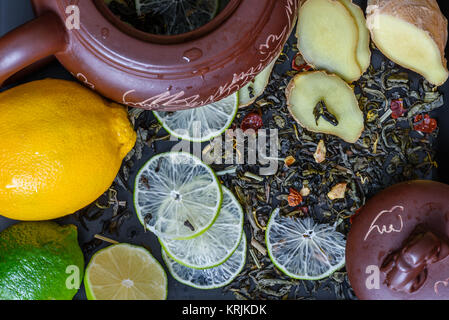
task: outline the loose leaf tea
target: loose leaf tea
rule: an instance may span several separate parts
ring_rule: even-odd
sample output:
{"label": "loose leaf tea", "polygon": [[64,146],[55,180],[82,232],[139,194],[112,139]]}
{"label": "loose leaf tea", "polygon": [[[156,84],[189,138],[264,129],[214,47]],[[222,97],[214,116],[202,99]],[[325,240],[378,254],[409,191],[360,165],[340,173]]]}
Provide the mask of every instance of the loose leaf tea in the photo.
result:
{"label": "loose leaf tea", "polygon": [[[392,184],[418,178],[431,179],[436,166],[434,145],[438,132],[437,127],[429,134],[416,131],[415,116],[430,112],[443,105],[443,98],[434,87],[421,78],[398,67],[375,50],[374,55],[375,66],[370,67],[368,71],[355,85],[355,91],[365,118],[365,129],[360,139],[355,144],[349,144],[334,136],[312,133],[296,125],[287,110],[284,91],[291,78],[296,74],[295,70],[278,73],[289,62],[279,60],[264,95],[252,105],[253,109],[262,111],[265,129],[279,129],[279,158],[286,161],[274,175],[265,177],[263,181],[255,182],[244,179],[244,171],[257,172],[258,166],[240,165],[234,171],[221,177],[224,183],[235,192],[247,213],[247,230],[251,234],[250,259],[244,271],[226,290],[233,292],[237,299],[297,299],[312,298],[320,290],[330,291],[332,295],[339,299],[355,298],[344,269],[323,280],[317,281],[305,281],[289,279],[273,266],[265,251],[265,227],[272,209],[278,206],[285,217],[299,217],[310,216],[320,223],[330,223],[345,235],[349,232],[350,219],[368,198]],[[301,190],[302,201],[299,207],[292,207],[293,195],[292,190]],[[390,107],[393,101],[402,101],[400,110],[393,116]],[[284,49],[285,56],[294,57],[297,48],[288,45]],[[320,156],[324,154],[323,145],[326,149],[325,160],[316,161],[317,149]],[[420,120],[427,119],[424,114]],[[241,113],[237,118],[243,119]]]}

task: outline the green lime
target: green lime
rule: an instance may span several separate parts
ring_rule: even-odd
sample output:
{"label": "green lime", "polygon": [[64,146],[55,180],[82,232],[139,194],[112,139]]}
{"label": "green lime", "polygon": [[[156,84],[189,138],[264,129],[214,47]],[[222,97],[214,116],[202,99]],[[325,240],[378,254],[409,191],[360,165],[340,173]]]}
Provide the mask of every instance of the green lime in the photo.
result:
{"label": "green lime", "polygon": [[84,273],[84,257],[77,240],[77,228],[73,225],[60,226],[54,222],[21,222],[10,227],[0,233],[0,299],[5,300],[70,300],[77,292]]}
{"label": "green lime", "polygon": [[223,194],[223,201],[221,210],[215,222],[209,229],[199,236],[189,240],[167,240],[159,238],[160,243],[168,255],[177,262],[188,267],[199,269],[211,268],[223,263],[230,257],[239,245],[243,232],[243,228],[244,216],[242,208],[230,190],[222,186]]}
{"label": "green lime", "polygon": [[178,263],[169,257],[163,249],[162,252],[162,256],[172,276],[178,281],[189,286],[199,289],[210,289],[219,288],[227,285],[233,281],[239,274],[242,270],[246,262],[246,253],[247,245],[246,236],[243,234],[239,245],[230,258],[220,265],[213,268],[203,269],[197,269],[189,268]]}
{"label": "green lime", "polygon": [[205,164],[199,159],[191,154],[178,152],[170,152],[157,155],[152,158],[142,167],[137,175],[134,190],[134,203],[138,217],[143,225],[158,236],[167,239],[185,240],[198,236],[207,230],[213,223],[217,217],[222,203],[222,193],[221,186],[215,174],[210,167]]}
{"label": "green lime", "polygon": [[195,142],[202,142],[211,140],[220,135],[230,127],[237,113],[239,102],[238,93],[235,93],[217,102],[201,107],[173,112],[167,112],[153,111],[155,116],[168,133],[178,138]]}
{"label": "green lime", "polygon": [[344,235],[336,231],[335,227],[324,224],[316,224],[312,218],[306,218],[302,219],[287,217],[282,217],[278,208],[271,215],[266,231],[266,243],[269,256],[275,266],[290,277],[297,279],[310,280],[317,280],[325,278],[344,266],[345,262],[345,240]]}

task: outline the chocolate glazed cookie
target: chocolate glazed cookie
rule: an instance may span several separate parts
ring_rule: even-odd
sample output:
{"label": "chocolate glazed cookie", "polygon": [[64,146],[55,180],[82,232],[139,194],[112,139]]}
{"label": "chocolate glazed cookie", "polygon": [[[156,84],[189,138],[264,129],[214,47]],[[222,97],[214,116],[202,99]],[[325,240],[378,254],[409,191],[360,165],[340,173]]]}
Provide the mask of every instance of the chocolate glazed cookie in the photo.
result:
{"label": "chocolate glazed cookie", "polygon": [[441,183],[430,181],[411,181],[393,186],[381,192],[368,201],[355,217],[347,240],[346,255],[346,265],[350,282],[358,298],[366,300],[393,299],[401,300],[420,299],[449,299],[449,186]]}

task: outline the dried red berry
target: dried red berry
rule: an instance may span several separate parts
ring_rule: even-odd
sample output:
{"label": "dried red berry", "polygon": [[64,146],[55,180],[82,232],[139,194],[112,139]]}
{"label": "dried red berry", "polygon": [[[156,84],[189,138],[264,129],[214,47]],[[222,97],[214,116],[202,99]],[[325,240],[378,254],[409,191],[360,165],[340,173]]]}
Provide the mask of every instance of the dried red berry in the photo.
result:
{"label": "dried red berry", "polygon": [[249,129],[252,129],[257,132],[263,125],[263,121],[261,115],[253,112],[254,113],[250,113],[245,116],[241,123],[241,128],[244,132],[245,131]]}
{"label": "dried red berry", "polygon": [[303,206],[298,209],[305,215],[308,215],[309,213],[309,208],[307,206]]}
{"label": "dried red berry", "polygon": [[402,99],[391,100],[391,106],[390,106],[392,113],[391,115],[393,119],[396,119],[402,116],[406,111],[406,109],[404,109],[404,104]]}
{"label": "dried red berry", "polygon": [[414,117],[414,130],[419,131],[425,133],[431,133],[436,130],[437,126],[437,122],[436,119],[431,118],[428,114],[422,115],[420,114]]}
{"label": "dried red berry", "polygon": [[288,202],[290,207],[295,207],[299,205],[303,200],[303,199],[300,193],[296,190],[292,188],[289,189],[290,193],[288,196]]}

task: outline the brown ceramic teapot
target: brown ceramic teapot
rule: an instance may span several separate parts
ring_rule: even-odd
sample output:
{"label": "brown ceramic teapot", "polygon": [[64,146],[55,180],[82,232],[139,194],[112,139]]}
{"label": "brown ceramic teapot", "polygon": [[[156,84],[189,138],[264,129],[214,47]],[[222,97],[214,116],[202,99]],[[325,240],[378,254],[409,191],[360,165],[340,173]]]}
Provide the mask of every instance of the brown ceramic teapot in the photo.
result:
{"label": "brown ceramic teapot", "polygon": [[[4,36],[0,41],[0,84],[22,69],[52,54],[79,80],[106,97],[129,106],[146,109],[177,110],[198,107],[221,99],[238,90],[265,68],[281,51],[293,28],[298,7],[298,0],[230,0],[228,5],[209,23],[191,32],[173,36],[152,35],[135,29],[124,23],[110,11],[103,0],[32,0],[37,18]],[[79,9],[80,28],[70,29],[65,25],[70,12],[69,6],[75,6]]]}

